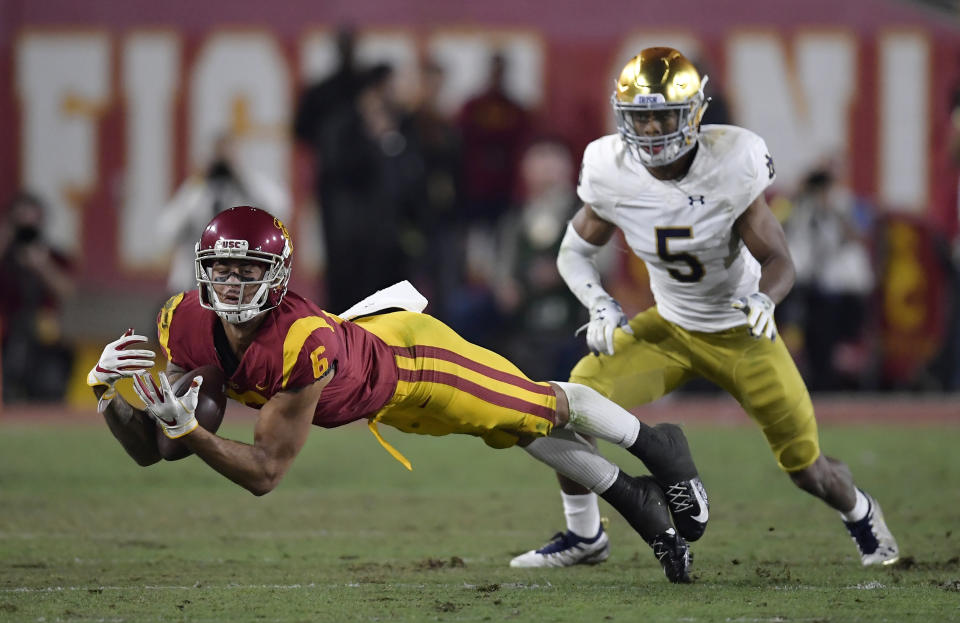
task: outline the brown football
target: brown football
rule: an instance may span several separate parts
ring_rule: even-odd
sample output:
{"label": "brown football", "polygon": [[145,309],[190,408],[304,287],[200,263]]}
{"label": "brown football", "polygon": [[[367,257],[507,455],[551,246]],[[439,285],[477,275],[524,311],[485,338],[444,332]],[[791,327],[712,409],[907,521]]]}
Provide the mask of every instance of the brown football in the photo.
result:
{"label": "brown football", "polygon": [[[197,407],[195,413],[199,426],[211,432],[216,432],[221,424],[224,416],[226,403],[225,386],[226,378],[224,372],[212,365],[206,365],[195,369],[184,374],[171,387],[178,397],[185,393],[194,377],[198,375],[203,376],[203,381],[200,387]],[[156,432],[158,448],[162,457],[169,461],[178,460],[188,456],[193,453],[185,444],[178,440],[169,439],[163,432],[162,428],[158,423]]]}

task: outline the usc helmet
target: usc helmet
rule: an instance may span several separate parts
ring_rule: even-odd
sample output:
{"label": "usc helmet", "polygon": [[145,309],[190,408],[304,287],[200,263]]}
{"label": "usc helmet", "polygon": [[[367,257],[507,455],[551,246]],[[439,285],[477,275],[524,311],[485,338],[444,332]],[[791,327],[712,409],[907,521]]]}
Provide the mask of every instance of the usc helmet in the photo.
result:
{"label": "usc helmet", "polygon": [[[284,224],[266,211],[251,206],[237,206],[229,209],[215,216],[206,227],[195,247],[195,274],[199,289],[199,299],[202,307],[215,311],[221,318],[233,324],[243,323],[266,311],[278,306],[286,293],[292,269],[292,241]],[[224,302],[220,300],[214,288],[215,281],[212,272],[212,266],[216,260],[234,260],[242,258],[264,263],[266,269],[261,280],[241,281],[241,294],[237,303]],[[244,295],[248,287],[257,287],[255,294],[250,302],[243,303]]]}
{"label": "usc helmet", "polygon": [[[695,146],[699,133],[700,122],[708,104],[703,92],[708,76],[701,77],[692,63],[677,50],[667,47],[651,47],[643,50],[626,64],[622,70],[611,98],[620,136],[644,166],[662,166],[675,161]],[[638,132],[633,123],[633,114],[652,111],[675,111],[677,118],[677,130],[654,136],[647,136]]]}

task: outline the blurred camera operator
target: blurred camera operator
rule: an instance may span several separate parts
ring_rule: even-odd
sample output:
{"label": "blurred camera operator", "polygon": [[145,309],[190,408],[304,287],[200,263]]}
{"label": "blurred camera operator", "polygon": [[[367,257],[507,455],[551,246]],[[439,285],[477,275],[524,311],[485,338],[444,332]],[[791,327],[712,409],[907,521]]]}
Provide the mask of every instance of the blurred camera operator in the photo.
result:
{"label": "blurred camera operator", "polygon": [[70,261],[67,256],[50,246],[43,237],[45,207],[40,197],[27,193],[20,193],[8,204],[3,222],[0,226],[0,256],[2,263],[0,274],[0,333],[3,351],[3,389],[5,402],[30,401],[57,401],[63,398],[73,359],[72,349],[61,339],[60,310],[63,303],[72,296],[75,290]]}

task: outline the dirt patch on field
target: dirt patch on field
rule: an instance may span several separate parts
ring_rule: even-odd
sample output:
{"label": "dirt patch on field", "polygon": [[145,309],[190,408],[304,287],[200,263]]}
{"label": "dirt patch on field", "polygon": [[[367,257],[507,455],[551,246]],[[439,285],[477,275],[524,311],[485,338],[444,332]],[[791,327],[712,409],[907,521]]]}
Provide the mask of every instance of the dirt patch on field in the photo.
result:
{"label": "dirt patch on field", "polygon": [[429,558],[418,562],[413,565],[415,569],[422,570],[449,568],[459,568],[466,567],[466,564],[462,558],[454,556],[447,560]]}

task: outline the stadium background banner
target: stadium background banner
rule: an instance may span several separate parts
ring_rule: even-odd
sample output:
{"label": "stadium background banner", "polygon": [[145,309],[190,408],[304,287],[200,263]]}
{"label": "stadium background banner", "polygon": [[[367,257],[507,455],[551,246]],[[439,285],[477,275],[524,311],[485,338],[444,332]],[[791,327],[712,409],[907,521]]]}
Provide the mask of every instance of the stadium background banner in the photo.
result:
{"label": "stadium background banner", "polygon": [[[93,291],[153,294],[162,290],[167,258],[150,243],[154,216],[182,179],[200,168],[214,136],[229,127],[240,136],[241,158],[288,188],[295,199],[294,235],[310,240],[316,211],[309,209],[311,157],[292,143],[289,128],[299,88],[328,72],[336,61],[332,34],[339,23],[353,23],[359,32],[361,61],[389,60],[396,68],[400,96],[411,100],[416,92],[418,59],[430,55],[447,70],[443,104],[451,113],[484,83],[488,54],[501,49],[510,60],[509,86],[514,95],[537,112],[538,126],[564,136],[579,153],[590,139],[613,129],[608,99],[617,70],[641,47],[667,43],[704,65],[713,89],[724,89],[736,121],[765,137],[777,163],[777,193],[791,193],[807,171],[827,158],[840,163],[852,188],[887,212],[901,214],[949,238],[956,230],[956,173],[948,162],[945,140],[952,94],[960,76],[960,26],[905,3],[883,0],[813,0],[797,3],[732,0],[715,6],[687,0],[641,6],[629,1],[524,3],[496,0],[481,3],[437,2],[431,0],[324,2],[227,2],[68,0],[0,0],[0,120],[0,199],[23,187],[36,191],[50,203],[49,227],[52,238],[77,258],[83,287]],[[300,244],[295,282],[316,277],[324,259],[316,244]],[[936,261],[921,252],[918,262]]]}

